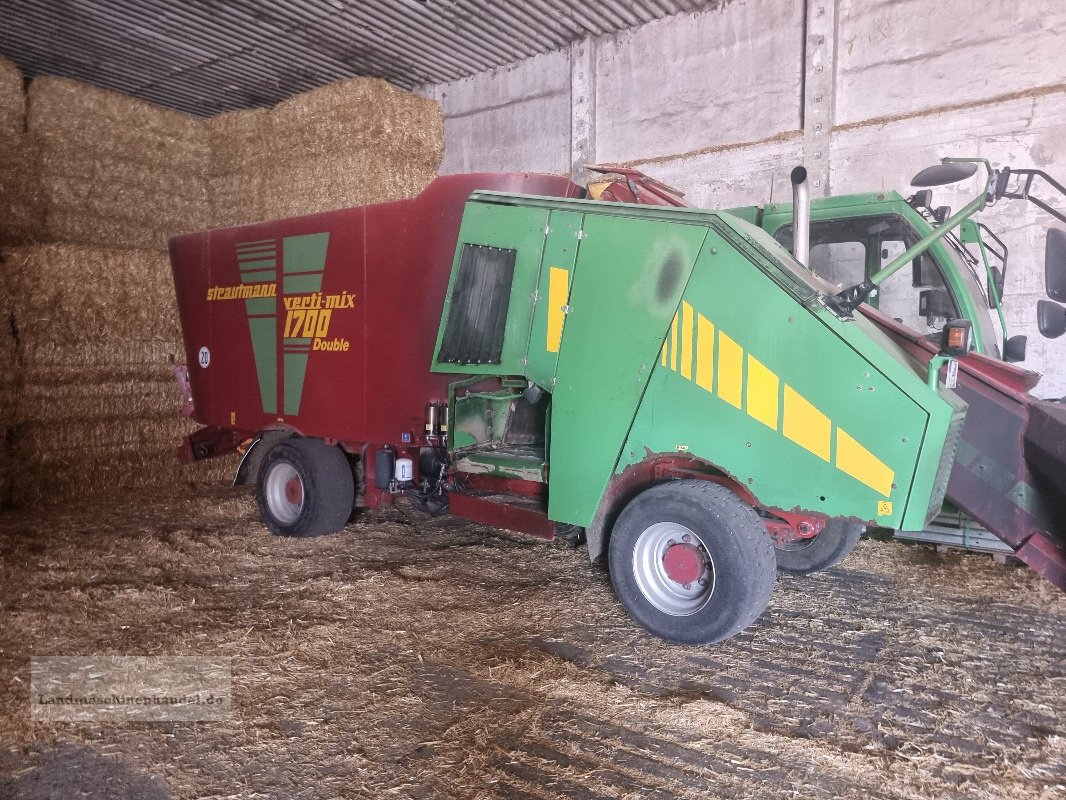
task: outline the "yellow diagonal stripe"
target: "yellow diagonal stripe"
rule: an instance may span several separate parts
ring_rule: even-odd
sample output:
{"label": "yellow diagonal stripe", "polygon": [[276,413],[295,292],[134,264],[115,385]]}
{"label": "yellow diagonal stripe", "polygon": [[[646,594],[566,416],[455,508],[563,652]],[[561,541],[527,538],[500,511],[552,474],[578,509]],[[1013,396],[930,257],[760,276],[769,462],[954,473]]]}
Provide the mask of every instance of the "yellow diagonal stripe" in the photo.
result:
{"label": "yellow diagonal stripe", "polygon": [[746,408],[749,415],[776,431],[778,427],[778,414],[779,406],[778,399],[780,382],[778,376],[749,354],[747,358]]}
{"label": "yellow diagonal stripe", "polygon": [[695,380],[697,384],[709,392],[713,391],[714,357],[714,341],[715,325],[700,313],[697,320],[697,352],[696,375]]}
{"label": "yellow diagonal stripe", "polygon": [[565,317],[563,307],[567,305],[569,294],[569,272],[565,268],[551,267],[549,273],[548,314],[546,344],[547,352],[559,352]]}
{"label": "yellow diagonal stripe", "polygon": [[830,458],[830,441],[832,424],[830,419],[791,387],[786,384],[784,388],[783,420],[782,433],[789,439],[828,462]]}
{"label": "yellow diagonal stripe", "polygon": [[838,427],[836,439],[836,467],[886,497],[890,496],[895,472],[877,458],[843,430]]}
{"label": "yellow diagonal stripe", "polygon": [[665,338],[661,350],[661,360],[662,366],[666,367],[668,363],[667,348],[667,342]]}
{"label": "yellow diagonal stripe", "polygon": [[724,400],[737,408],[742,408],[743,374],[743,362],[744,352],[740,345],[719,329],[718,354],[717,391],[719,396]]}
{"label": "yellow diagonal stripe", "polygon": [[675,312],[672,322],[671,327],[671,369],[677,372],[678,364],[678,316]]}
{"label": "yellow diagonal stripe", "polygon": [[682,302],[682,308],[680,340],[680,355],[681,361],[680,370],[682,377],[692,379],[692,369],[694,326],[692,306],[687,302]]}

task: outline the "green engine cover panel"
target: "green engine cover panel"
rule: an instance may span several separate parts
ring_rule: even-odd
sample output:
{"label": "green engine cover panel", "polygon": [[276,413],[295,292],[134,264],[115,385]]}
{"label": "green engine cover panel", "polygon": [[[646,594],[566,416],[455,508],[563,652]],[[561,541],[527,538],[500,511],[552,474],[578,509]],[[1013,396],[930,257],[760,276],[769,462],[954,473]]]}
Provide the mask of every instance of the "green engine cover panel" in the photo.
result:
{"label": "green engine cover panel", "polygon": [[550,461],[549,517],[589,525],[614,469],[634,415],[658,359],[662,343],[707,232],[703,227],[650,220],[588,214],[585,219],[560,345],[553,397]]}
{"label": "green engine cover panel", "polygon": [[[902,520],[929,414],[832,330],[836,320],[801,306],[716,232],[711,232],[688,286],[626,444],[618,470],[643,459],[646,453],[684,452],[722,468],[768,507],[819,512],[893,525]],[[892,375],[915,382],[917,374]]]}

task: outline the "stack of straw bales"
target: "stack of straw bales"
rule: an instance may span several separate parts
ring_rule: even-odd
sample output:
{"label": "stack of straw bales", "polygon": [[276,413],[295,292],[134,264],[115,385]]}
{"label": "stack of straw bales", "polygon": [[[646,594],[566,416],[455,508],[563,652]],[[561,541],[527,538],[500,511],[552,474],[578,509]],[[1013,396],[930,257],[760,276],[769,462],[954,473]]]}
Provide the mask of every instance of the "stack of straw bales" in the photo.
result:
{"label": "stack of straw bales", "polygon": [[434,178],[443,152],[443,122],[436,102],[395,88],[380,79],[356,78],[331,84],[287,99],[269,111],[255,110],[221,114],[208,122],[212,156],[211,183],[212,212],[217,224],[236,224],[413,197]]}
{"label": "stack of straw bales", "polygon": [[202,120],[185,114],[168,110],[124,95],[62,78],[40,77],[33,80],[28,93],[28,136],[36,155],[37,171],[42,191],[45,241],[137,248],[164,249],[169,236],[206,227],[209,223],[207,185],[209,146],[203,134]]}
{"label": "stack of straw bales", "polygon": [[[227,478],[234,464],[222,460],[181,467],[174,448],[196,425],[177,417],[179,394],[171,373],[170,358],[184,359],[165,240],[176,233],[414,196],[434,178],[443,148],[443,124],[437,104],[369,78],[345,81],[287,100],[274,109],[236,112],[202,120],[70,80],[46,77],[33,80],[26,103],[19,73],[0,60],[0,144],[9,132],[26,167],[18,174],[39,177],[38,191],[24,181],[0,200],[30,209],[19,229],[0,230],[0,351],[0,504],[69,501],[86,495]],[[5,165],[14,158],[0,159],[0,185]]]}
{"label": "stack of straw bales", "polygon": [[11,478],[12,496],[27,504],[154,486],[172,485],[221,474],[212,464],[183,469],[174,455],[179,441],[196,426],[178,418],[179,395],[169,363],[183,352],[168,258],[162,252],[58,244],[9,249],[4,266],[17,330],[21,365],[17,424],[9,452],[18,469]]}

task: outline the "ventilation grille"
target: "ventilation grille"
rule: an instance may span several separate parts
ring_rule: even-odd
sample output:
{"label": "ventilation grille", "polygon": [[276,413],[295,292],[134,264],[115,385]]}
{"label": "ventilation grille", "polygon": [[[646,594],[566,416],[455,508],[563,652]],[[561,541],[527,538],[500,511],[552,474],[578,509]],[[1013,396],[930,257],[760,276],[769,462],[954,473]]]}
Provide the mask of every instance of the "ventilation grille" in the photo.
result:
{"label": "ventilation grille", "polygon": [[464,243],[461,256],[459,270],[452,292],[448,320],[438,357],[439,363],[466,364],[500,364],[511,289],[517,250]]}
{"label": "ventilation grille", "polygon": [[941,506],[946,496],[950,476],[953,468],[965,417],[959,414],[950,422],[944,448],[937,470],[934,487],[926,517],[926,525],[940,513]]}

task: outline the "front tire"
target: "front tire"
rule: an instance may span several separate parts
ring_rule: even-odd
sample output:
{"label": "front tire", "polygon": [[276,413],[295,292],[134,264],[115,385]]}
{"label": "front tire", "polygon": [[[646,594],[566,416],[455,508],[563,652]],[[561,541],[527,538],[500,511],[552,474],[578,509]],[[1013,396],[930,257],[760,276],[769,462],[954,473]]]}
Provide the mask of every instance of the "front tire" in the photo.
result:
{"label": "front tire", "polygon": [[808,575],[828,569],[844,560],[856,545],[865,529],[863,524],[834,519],[827,522],[826,526],[817,536],[791,544],[774,548],[778,570],[794,575]]}
{"label": "front tire", "polygon": [[276,535],[307,537],[336,532],[346,525],[354,504],[354,476],[346,458],[338,447],[327,445],[320,439],[295,438],[285,440],[274,446],[264,458],[259,474],[257,486],[257,499],[262,521]]}
{"label": "front tire", "polygon": [[725,487],[701,480],[678,480],[656,486],[638,495],[623,511],[611,533],[608,555],[610,572],[615,591],[626,611],[648,631],[668,641],[690,644],[708,644],[723,641],[744,630],[760,616],[769,603],[776,576],[772,541],[756,512]]}

